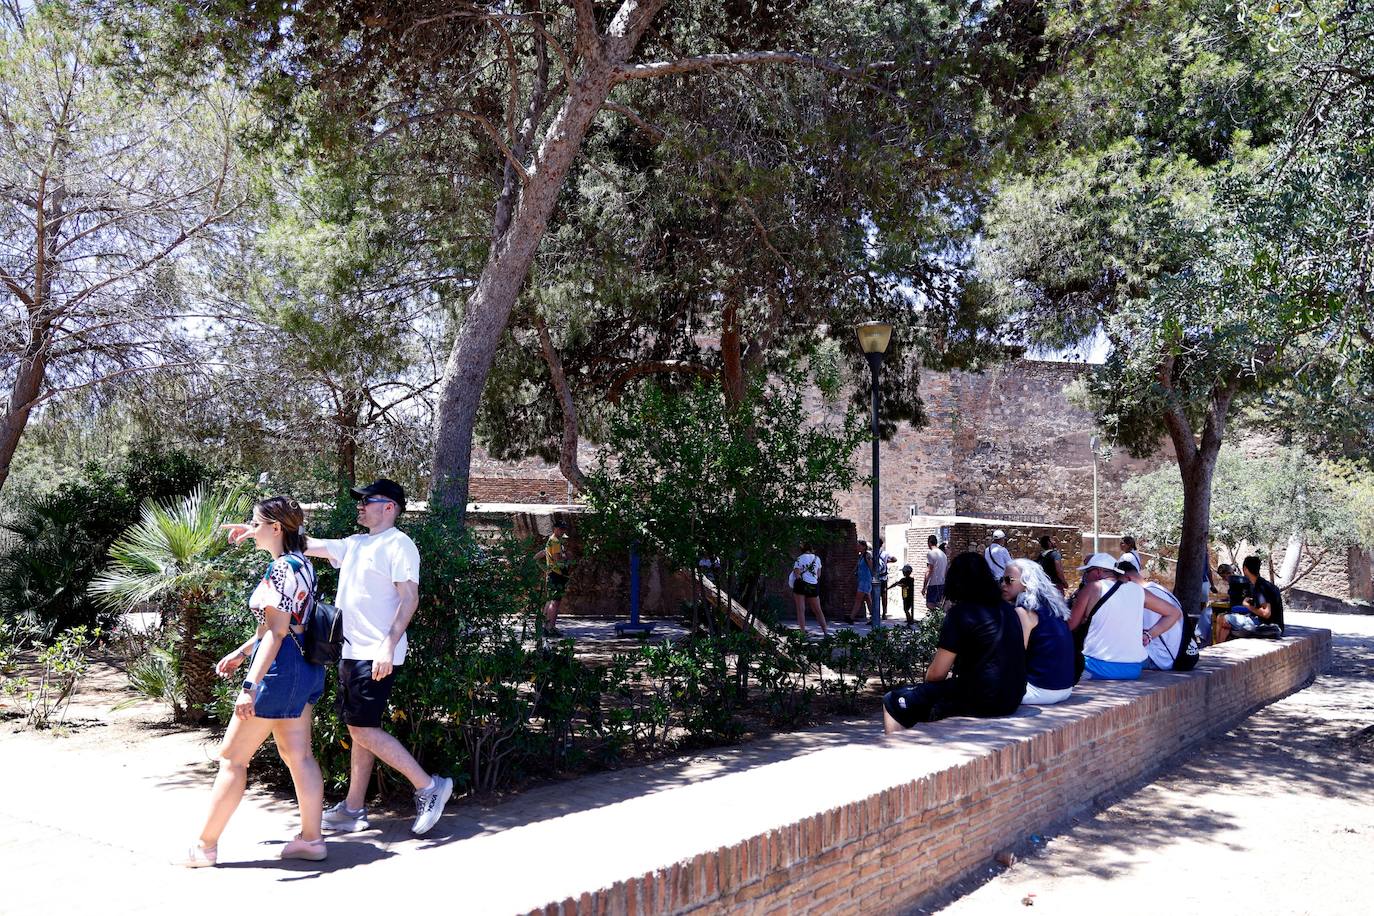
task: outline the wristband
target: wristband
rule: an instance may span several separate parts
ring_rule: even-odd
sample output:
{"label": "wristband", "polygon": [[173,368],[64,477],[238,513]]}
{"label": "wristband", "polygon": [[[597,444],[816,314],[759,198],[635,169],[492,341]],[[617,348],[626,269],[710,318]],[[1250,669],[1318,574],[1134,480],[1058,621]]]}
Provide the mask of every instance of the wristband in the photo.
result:
{"label": "wristband", "polygon": [[251,659],[253,652],[252,647],[247,649],[241,649],[238,654],[244,659],[247,660]]}

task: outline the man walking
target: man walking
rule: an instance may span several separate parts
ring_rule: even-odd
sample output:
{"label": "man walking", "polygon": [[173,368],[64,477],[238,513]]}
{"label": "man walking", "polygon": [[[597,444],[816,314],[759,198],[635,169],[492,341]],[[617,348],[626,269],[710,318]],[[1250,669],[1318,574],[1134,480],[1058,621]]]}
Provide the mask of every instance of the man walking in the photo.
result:
{"label": "man walking", "polygon": [[323,824],[328,828],[352,831],[368,829],[365,800],[375,760],[380,759],[410,781],[415,790],[416,816],[411,832],[421,836],[438,821],[453,791],[453,780],[427,773],[400,742],[381,728],[394,682],[395,669],[405,662],[408,645],[406,630],[418,606],[419,554],[414,541],[394,526],[407,504],[403,488],[389,479],[380,479],[349,492],[358,501],[357,522],[368,532],[341,539],[307,539],[307,555],[328,559],[340,572],[336,601],[342,615],[345,643],[339,667],[338,708],[351,737],[351,770],[347,799],[324,811]]}
{"label": "man walking", "polygon": [[945,578],[948,565],[948,556],[938,545],[938,538],[931,534],[928,538],[927,566],[923,578],[922,589],[925,599],[927,611],[933,610],[942,604],[944,597]]}
{"label": "man walking", "polygon": [[544,607],[545,623],[545,636],[558,637],[563,635],[557,628],[557,618],[562,598],[567,588],[571,563],[567,546],[568,527],[565,521],[555,520],[552,525],[552,532],[548,538],[544,547],[536,556],[536,560],[542,562],[546,572],[547,600]]}
{"label": "man walking", "polygon": [[995,580],[1000,580],[1012,558],[1004,543],[1006,536],[1004,530],[998,529],[993,532],[991,544],[985,549],[984,558]]}

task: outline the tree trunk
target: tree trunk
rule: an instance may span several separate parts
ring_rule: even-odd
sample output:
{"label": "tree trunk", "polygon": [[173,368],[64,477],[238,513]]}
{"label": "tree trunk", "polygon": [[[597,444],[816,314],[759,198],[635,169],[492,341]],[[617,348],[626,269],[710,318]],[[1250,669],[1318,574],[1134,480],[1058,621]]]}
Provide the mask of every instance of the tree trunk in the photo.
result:
{"label": "tree trunk", "polygon": [[561,410],[563,422],[559,461],[559,469],[575,492],[581,492],[585,486],[585,477],[578,463],[579,436],[576,407],[561,359],[554,346],[546,324],[542,317],[536,314],[535,321],[541,348]]}
{"label": "tree trunk", "polygon": [[742,336],[737,305],[732,303],[726,305],[722,312],[721,349],[722,357],[722,389],[727,406],[733,411],[739,408],[743,403],[745,395],[745,385],[742,350]]}
{"label": "tree trunk", "polygon": [[19,362],[6,411],[0,422],[0,488],[4,485],[11,468],[12,461],[30,416],[33,402],[38,396],[42,387],[46,370],[46,359],[40,349],[37,353]]}
{"label": "tree trunk", "polygon": [[1183,519],[1175,588],[1175,595],[1188,613],[1198,613],[1208,559],[1208,538],[1212,484],[1217,456],[1215,452],[1209,455],[1200,452],[1187,466],[1179,462],[1183,485]]}
{"label": "tree trunk", "polygon": [[574,3],[581,70],[571,81],[567,95],[534,154],[507,231],[493,245],[473,293],[467,301],[461,326],[445,367],[435,419],[435,447],[432,465],[430,500],[435,506],[463,513],[467,503],[473,432],[482,391],[516,298],[524,284],[567,175],[582,146],[587,131],[609,96],[616,68],[630,58],[646,29],[667,0],[625,0],[611,19],[606,36],[597,35],[593,3]]}
{"label": "tree trunk", "polygon": [[583,138],[611,89],[611,69],[604,65],[577,78],[539,150],[507,233],[493,248],[468,304],[441,382],[435,430],[435,449],[432,467],[431,501],[440,507],[462,511],[466,508],[473,432],[482,391],[500,339],[543,236],[565,178],[581,146]]}
{"label": "tree trunk", "polygon": [[339,482],[348,487],[354,486],[357,480],[356,469],[357,446],[360,423],[360,396],[355,392],[348,392],[343,396],[335,416],[336,432],[336,472]]}

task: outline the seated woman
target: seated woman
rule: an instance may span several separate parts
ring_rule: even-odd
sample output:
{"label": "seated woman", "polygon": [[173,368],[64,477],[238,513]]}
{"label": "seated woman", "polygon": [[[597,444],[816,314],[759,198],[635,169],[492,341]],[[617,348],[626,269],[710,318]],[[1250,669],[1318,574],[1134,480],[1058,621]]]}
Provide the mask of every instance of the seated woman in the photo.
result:
{"label": "seated woman", "polygon": [[1001,581],[1002,598],[1013,604],[1023,627],[1026,652],[1027,687],[1021,702],[1025,705],[1051,705],[1069,698],[1075,681],[1075,650],[1072,635],[1067,624],[1070,611],[1059,589],[1040,564],[1030,560],[1018,559],[1009,564]]}
{"label": "seated woman", "polygon": [[946,578],[945,598],[950,602],[941,631],[936,652],[922,684],[895,689],[884,696],[884,727],[888,734],[913,725],[954,716],[999,717],[1014,713],[1026,691],[1026,657],[1023,630],[1014,608],[1002,601],[997,584],[980,553],[966,552],[953,559]]}

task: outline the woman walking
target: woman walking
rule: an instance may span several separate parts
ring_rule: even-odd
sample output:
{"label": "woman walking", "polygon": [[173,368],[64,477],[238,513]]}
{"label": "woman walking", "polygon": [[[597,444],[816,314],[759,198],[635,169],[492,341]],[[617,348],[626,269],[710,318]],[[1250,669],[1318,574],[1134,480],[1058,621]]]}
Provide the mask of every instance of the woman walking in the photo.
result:
{"label": "woman walking", "polygon": [[281,849],[281,859],[324,860],[328,854],[320,831],[323,802],[322,774],[311,750],[311,722],[313,707],[324,689],[324,666],[308,664],[303,655],[303,622],[315,584],[314,569],[304,555],[303,511],[295,500],[276,495],[255,504],[251,524],[226,526],[234,544],[250,536],[257,548],[269,554],[273,559],[248,601],[258,624],[253,637],[217,663],[216,672],[229,678],[246,660],[251,660],[236,700],[234,714],[219,750],[219,770],[212,789],[210,808],[197,841],[175,862],[186,867],[205,867],[217,864],[217,843],[244,792],[249,761],[270,734],[292,775],[300,811],[301,832]]}
{"label": "woman walking", "polygon": [[790,577],[797,616],[798,628],[801,633],[806,634],[806,608],[810,608],[818,622],[823,636],[828,635],[827,623],[819,601],[819,577],[822,564],[820,558],[815,554],[812,544],[808,542],[802,545],[802,552],[795,561]]}

